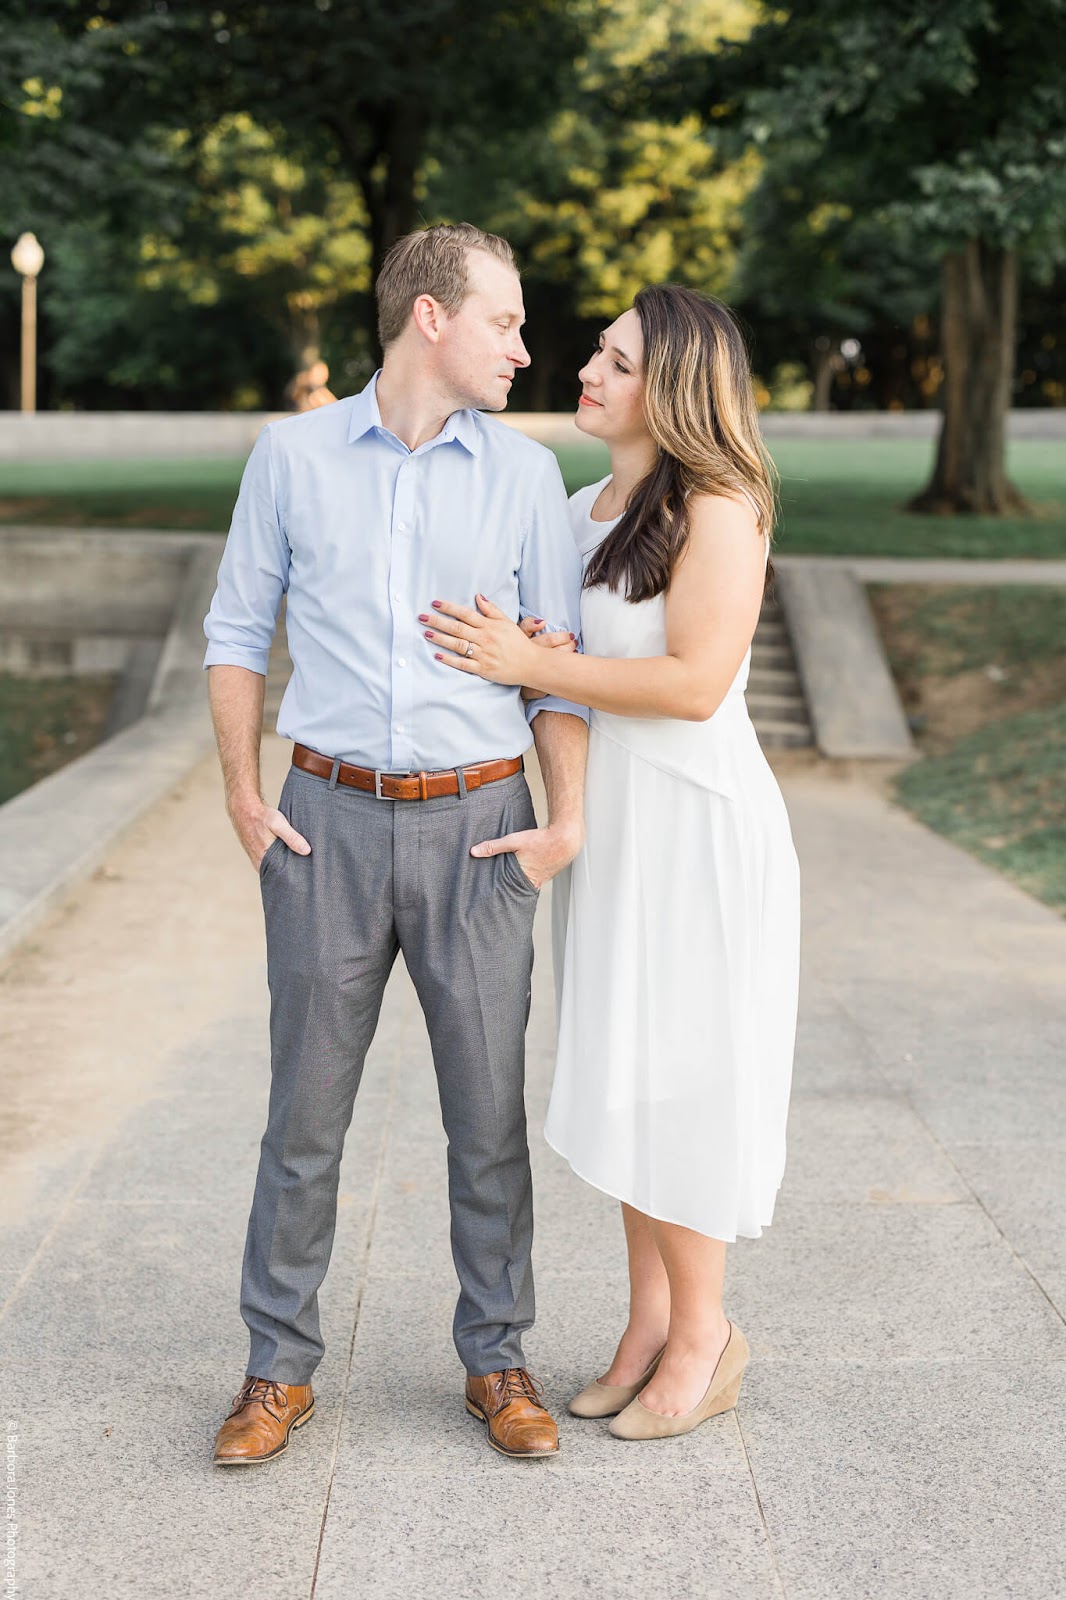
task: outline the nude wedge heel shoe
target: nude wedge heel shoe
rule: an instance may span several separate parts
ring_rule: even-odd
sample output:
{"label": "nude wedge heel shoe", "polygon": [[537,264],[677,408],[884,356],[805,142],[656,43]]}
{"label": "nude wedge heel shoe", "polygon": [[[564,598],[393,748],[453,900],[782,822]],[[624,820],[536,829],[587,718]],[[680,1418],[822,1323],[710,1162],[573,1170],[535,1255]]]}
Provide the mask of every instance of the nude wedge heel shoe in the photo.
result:
{"label": "nude wedge heel shoe", "polygon": [[718,1363],[704,1398],[691,1412],[677,1416],[666,1416],[650,1410],[637,1397],[610,1423],[609,1430],[614,1437],[629,1440],[661,1439],[686,1434],[711,1417],[732,1409],[736,1405],[745,1369],[751,1356],[744,1334],[734,1325],[730,1323],[730,1337]]}
{"label": "nude wedge heel shoe", "polygon": [[630,1404],[655,1373],[663,1354],[664,1346],[653,1359],[646,1370],[634,1384],[622,1386],[606,1385],[595,1379],[569,1402],[568,1409],[572,1415],[586,1419],[600,1419],[614,1416]]}

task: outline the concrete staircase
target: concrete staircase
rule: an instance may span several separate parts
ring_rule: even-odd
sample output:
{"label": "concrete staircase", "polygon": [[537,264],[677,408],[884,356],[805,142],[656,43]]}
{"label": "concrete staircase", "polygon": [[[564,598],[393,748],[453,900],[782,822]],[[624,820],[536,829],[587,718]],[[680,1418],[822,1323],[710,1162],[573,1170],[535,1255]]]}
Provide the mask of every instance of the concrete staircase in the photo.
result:
{"label": "concrete staircase", "polygon": [[768,597],[764,602],[753,644],[751,666],[746,698],[750,714],[761,743],[766,748],[805,747],[813,745],[813,736],[791,644],[780,607],[775,599]]}
{"label": "concrete staircase", "polygon": [[[809,747],[813,741],[805,703],[797,675],[792,649],[780,609],[775,601],[768,599],[764,603],[754,642],[747,696],[747,703],[761,743],[766,747]],[[284,614],[282,610],[270,658],[265,697],[264,724],[269,730],[274,728],[282,696],[292,670],[285,637]]]}

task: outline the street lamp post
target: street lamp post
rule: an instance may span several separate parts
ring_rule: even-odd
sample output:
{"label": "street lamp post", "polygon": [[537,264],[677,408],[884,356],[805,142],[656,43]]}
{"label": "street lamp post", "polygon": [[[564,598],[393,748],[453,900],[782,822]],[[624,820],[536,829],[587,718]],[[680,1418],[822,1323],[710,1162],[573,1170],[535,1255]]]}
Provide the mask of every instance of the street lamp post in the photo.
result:
{"label": "street lamp post", "polygon": [[33,232],[23,232],[11,252],[12,263],[22,278],[21,396],[21,409],[23,413],[33,413],[36,409],[36,281],[44,263],[44,252]]}

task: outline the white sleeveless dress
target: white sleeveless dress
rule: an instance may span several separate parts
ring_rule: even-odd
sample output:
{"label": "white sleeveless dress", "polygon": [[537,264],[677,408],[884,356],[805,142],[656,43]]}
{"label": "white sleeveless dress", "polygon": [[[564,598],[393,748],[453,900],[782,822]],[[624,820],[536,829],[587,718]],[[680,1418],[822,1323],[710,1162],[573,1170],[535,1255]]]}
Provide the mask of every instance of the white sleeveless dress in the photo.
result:
{"label": "white sleeveless dress", "polygon": [[[553,883],[553,932],[559,1019],[558,1058],[544,1136],[584,1180],[646,1214],[724,1241],[757,1236],[770,1223],[782,1174],[796,1022],[799,956],[799,871],[784,803],[745,707],[750,650],[716,714],[704,723],[591,713],[586,789],[586,844],[579,858]],[[634,604],[601,586],[582,593],[583,648],[591,656],[634,658],[666,652],[665,597]],[[585,562],[614,523],[594,522],[589,513],[606,479],[578,491],[569,502],[575,535]]]}

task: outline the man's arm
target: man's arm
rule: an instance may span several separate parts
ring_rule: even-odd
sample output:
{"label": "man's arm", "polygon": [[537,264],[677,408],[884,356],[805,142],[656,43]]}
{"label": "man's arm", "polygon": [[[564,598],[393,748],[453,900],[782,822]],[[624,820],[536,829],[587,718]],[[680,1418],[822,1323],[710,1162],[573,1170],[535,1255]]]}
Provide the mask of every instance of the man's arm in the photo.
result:
{"label": "man's arm", "polygon": [[[585,777],[588,743],[588,724],[580,717],[563,712],[543,711],[533,721],[533,734],[548,801],[548,826],[539,831],[536,875],[545,871],[552,877],[577,856],[583,847],[585,835],[584,816]],[[548,848],[547,861],[540,853],[546,844]]]}
{"label": "man's arm", "polygon": [[256,867],[274,837],[282,837],[291,849],[307,855],[310,848],[276,809],[265,806],[260,788],[260,752],[266,671],[281,597],[288,584],[289,550],[279,511],[269,428],[262,430],[245,469],[219,573],[218,584],[204,627],[209,642],[204,664],[209,670],[209,697],[224,780],[227,811],[243,847]]}
{"label": "man's arm", "polygon": [[[582,586],[582,565],[571,528],[568,503],[561,473],[554,457],[545,450],[532,496],[529,522],[524,532],[519,579],[522,612],[547,620],[547,630],[580,634],[580,605]],[[550,694],[526,701],[526,713],[536,737],[538,724],[547,713],[566,713],[588,722],[588,708]]]}
{"label": "man's arm", "polygon": [[[587,710],[557,697],[546,697],[526,704],[548,800],[548,822],[545,828],[517,833],[473,847],[473,855],[484,856],[513,851],[526,875],[540,888],[573,860],[584,845],[584,788],[588,737]],[[542,469],[524,542],[519,580],[523,610],[536,609],[536,616],[552,619],[550,626],[578,632],[580,624],[581,563],[571,532],[566,495],[557,464],[549,457]]]}
{"label": "man's arm", "polygon": [[546,827],[514,833],[475,845],[470,853],[478,858],[513,851],[527,877],[540,889],[578,855],[584,844],[584,796],[588,727],[581,717],[560,712],[546,711],[537,716],[532,728],[548,801],[548,821]]}
{"label": "man's arm", "polygon": [[548,829],[558,835],[560,843],[571,851],[568,858],[572,860],[584,844],[584,799],[588,736],[588,726],[581,718],[564,713],[548,711],[537,716],[533,726],[534,738],[548,803]]}
{"label": "man's arm", "polygon": [[280,811],[266,805],[261,794],[260,753],[265,687],[265,676],[240,666],[217,664],[209,667],[209,696],[224,783],[227,812],[243,848],[257,869],[267,848],[277,836],[299,854],[310,854],[309,843],[293,829]]}

